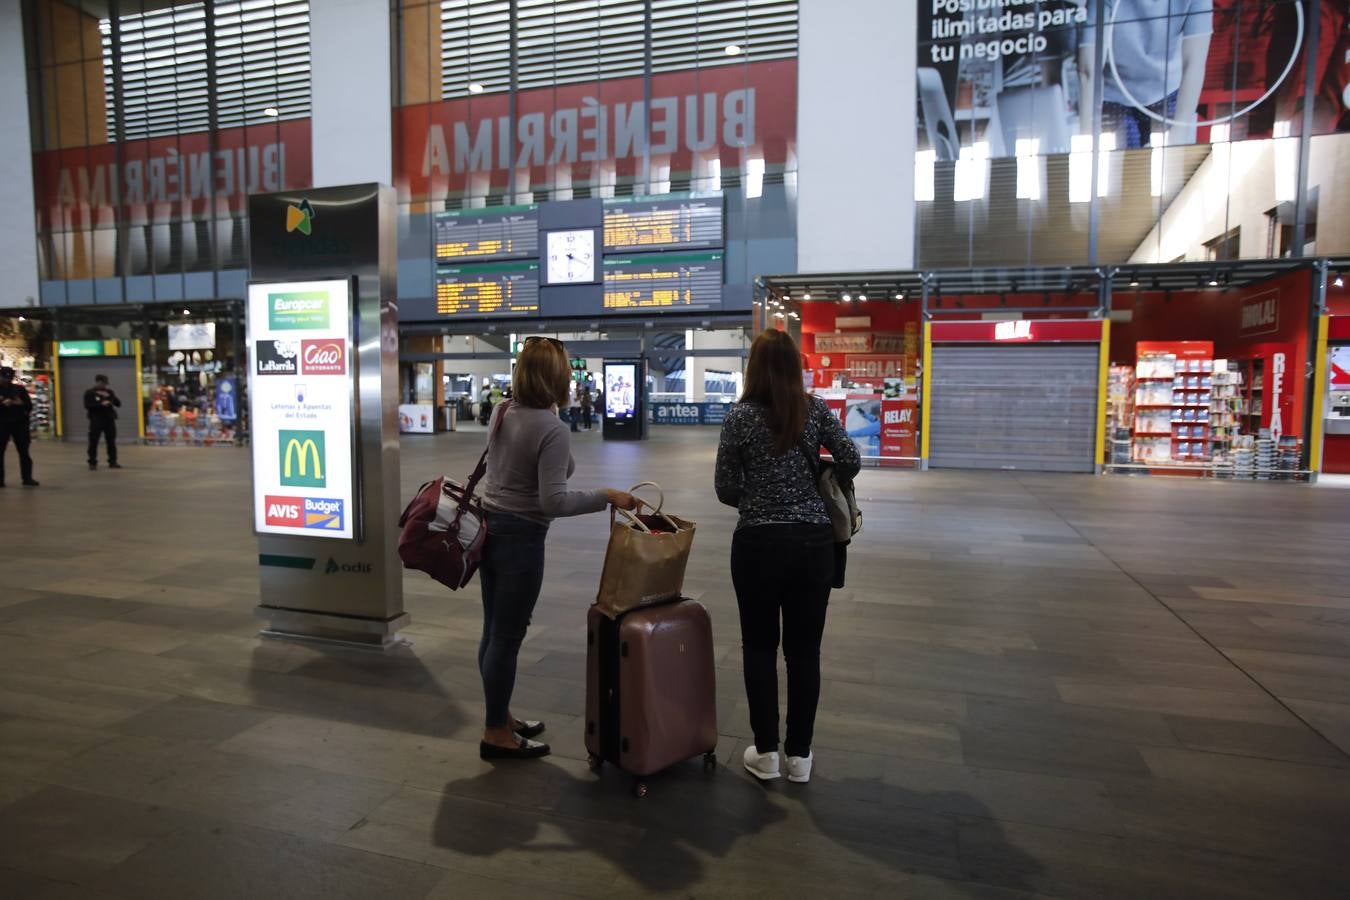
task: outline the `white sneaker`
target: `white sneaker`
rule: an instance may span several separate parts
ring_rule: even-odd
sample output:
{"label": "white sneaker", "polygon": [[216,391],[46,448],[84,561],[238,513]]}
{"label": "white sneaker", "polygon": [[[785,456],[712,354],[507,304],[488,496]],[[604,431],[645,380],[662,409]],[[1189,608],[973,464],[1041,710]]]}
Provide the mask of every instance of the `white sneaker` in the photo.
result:
{"label": "white sneaker", "polygon": [[786,760],[789,781],[796,783],[809,783],[814,754],[810,752],[807,757],[788,756]]}
{"label": "white sneaker", "polygon": [[757,778],[764,781],[780,778],[779,752],[773,752],[761,754],[753,744],[744,751],[744,768]]}

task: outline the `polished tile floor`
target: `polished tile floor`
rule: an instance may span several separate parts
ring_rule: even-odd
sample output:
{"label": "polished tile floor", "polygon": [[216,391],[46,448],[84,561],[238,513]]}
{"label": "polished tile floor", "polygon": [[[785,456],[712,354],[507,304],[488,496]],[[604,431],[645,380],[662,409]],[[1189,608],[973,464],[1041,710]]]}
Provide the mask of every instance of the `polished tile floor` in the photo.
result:
{"label": "polished tile floor", "polygon": [[[734,513],[715,504],[710,487],[715,431],[674,428],[639,446],[577,437],[577,485],[661,480],[669,507],[700,523],[686,590],[710,607],[716,628],[721,769],[707,776],[695,762],[652,780],[650,797],[637,801],[617,772],[589,773],[582,743],[584,615],[604,555],[606,520],[600,515],[556,524],[550,539],[548,580],[522,660],[515,711],[547,720],[556,754],[545,762],[492,767],[478,761],[477,589],[453,596],[416,574],[405,578],[412,647],[386,657],[259,639],[245,451],[126,448],[123,472],[86,472],[78,446],[37,445],[39,489],[0,491],[0,896],[55,898],[434,898],[499,896],[862,897],[1350,897],[1350,506],[1344,491],[1305,486],[1001,473],[868,471],[859,479],[867,526],[851,552],[848,588],[835,593],[827,630],[815,780],[808,786],[753,784],[735,764],[748,735],[727,554]],[[404,493],[435,472],[466,472],[481,446],[481,431],[404,440]]]}

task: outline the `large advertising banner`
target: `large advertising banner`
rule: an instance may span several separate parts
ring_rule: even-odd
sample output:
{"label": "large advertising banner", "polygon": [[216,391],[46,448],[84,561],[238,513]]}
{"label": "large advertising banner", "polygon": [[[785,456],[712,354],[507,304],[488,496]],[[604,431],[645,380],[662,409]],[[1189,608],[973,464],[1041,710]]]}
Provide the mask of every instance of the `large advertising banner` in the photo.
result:
{"label": "large advertising banner", "polygon": [[717,159],[724,169],[740,168],[748,157],[762,159],[768,167],[785,165],[794,151],[796,127],[796,61],[788,59],[653,74],[649,88],[641,76],[518,91],[514,120],[507,92],[399,107],[394,110],[395,184],[401,202],[432,200],[473,188],[483,193],[505,186],[512,170],[528,184],[550,183],[561,169],[574,184],[586,184],[600,175],[638,176],[645,157],[656,170],[684,173]]}
{"label": "large advertising banner", "polygon": [[[920,147],[932,150],[936,160],[1053,154],[1082,149],[1073,137],[1093,133],[1093,91],[1101,87],[1102,150],[1115,150],[1222,140],[1282,137],[1300,134],[1306,63],[1314,65],[1314,134],[1347,129],[1347,12],[1344,0],[921,0],[918,7]],[[1309,40],[1311,15],[1321,16],[1318,43]]]}
{"label": "large advertising banner", "polygon": [[252,378],[250,392],[255,530],[260,533],[349,539],[354,536],[353,369],[351,357],[351,296],[347,280],[249,285],[248,342]]}

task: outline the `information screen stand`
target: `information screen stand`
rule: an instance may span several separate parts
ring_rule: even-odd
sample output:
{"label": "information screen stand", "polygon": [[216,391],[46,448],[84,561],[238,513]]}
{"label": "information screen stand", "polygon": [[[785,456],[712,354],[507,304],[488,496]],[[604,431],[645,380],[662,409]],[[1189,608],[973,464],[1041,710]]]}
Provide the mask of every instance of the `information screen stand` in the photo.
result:
{"label": "information screen stand", "polygon": [[644,359],[605,359],[603,366],[603,424],[602,437],[607,440],[642,440],[646,434],[646,398],[645,394],[646,372]]}
{"label": "information screen stand", "polygon": [[402,600],[402,568],[396,552],[396,521],[400,511],[397,403],[397,337],[395,200],[391,188],[369,184],[249,197],[251,277],[248,302],[249,400],[252,442],[253,527],[259,541],[260,616],[268,621],[264,635],[384,648],[395,643],[395,633],[409,621]]}

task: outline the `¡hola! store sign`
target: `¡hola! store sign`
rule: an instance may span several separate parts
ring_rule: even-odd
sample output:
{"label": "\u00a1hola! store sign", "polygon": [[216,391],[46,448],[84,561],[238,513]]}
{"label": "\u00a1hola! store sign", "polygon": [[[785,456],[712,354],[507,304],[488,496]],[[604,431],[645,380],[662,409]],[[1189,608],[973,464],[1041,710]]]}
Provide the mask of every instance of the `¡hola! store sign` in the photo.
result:
{"label": "\u00a1hola! store sign", "polygon": [[281,284],[252,284],[249,289],[249,341],[251,373],[252,452],[255,528],[257,532],[311,537],[352,538],[354,533],[353,420],[353,388],[349,363],[351,300],[346,280]]}

